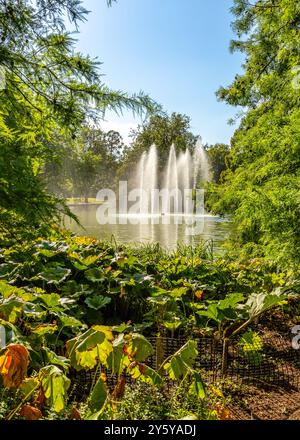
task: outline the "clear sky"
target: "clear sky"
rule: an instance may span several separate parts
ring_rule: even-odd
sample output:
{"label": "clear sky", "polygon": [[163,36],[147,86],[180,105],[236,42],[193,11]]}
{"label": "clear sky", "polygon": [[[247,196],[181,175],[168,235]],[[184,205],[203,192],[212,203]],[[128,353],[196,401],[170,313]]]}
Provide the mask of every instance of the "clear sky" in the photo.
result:
{"label": "clear sky", "polygon": [[[103,80],[109,87],[133,93],[142,90],[162,105],[168,113],[175,112],[183,113],[191,117],[191,128],[194,134],[200,134],[206,143],[229,142],[234,127],[227,125],[228,119],[237,113],[237,109],[217,101],[215,91],[222,85],[229,85],[236,74],[241,72],[242,55],[229,53],[229,43],[233,35],[230,25],[233,18],[230,12],[233,0],[120,0],[108,9],[105,0],[83,0],[84,7],[90,11],[87,22],[81,25],[77,49],[99,59],[103,64],[100,69],[104,75]],[[127,112],[121,117],[108,113],[102,127],[106,129],[117,129],[126,139],[131,127],[135,127],[140,121]]]}

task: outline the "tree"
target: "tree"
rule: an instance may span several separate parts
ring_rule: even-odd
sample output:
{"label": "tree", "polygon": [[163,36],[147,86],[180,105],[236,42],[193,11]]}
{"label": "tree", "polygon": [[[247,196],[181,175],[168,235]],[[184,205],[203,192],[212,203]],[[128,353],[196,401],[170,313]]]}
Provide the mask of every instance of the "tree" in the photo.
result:
{"label": "tree", "polygon": [[115,131],[104,132],[99,128],[84,126],[75,139],[60,137],[53,138],[51,149],[56,152],[50,159],[46,161],[43,171],[43,178],[49,190],[56,195],[64,198],[73,197],[83,197],[87,200],[88,197],[95,197],[100,188],[115,188],[116,175],[124,145],[121,135]]}
{"label": "tree", "polygon": [[193,151],[197,138],[190,132],[190,119],[188,116],[173,112],[171,116],[165,115],[153,115],[143,124],[131,132],[132,144],[124,150],[124,159],[119,171],[119,175],[128,177],[132,170],[132,166],[137,164],[143,152],[148,150],[152,144],[156,145],[159,155],[159,166],[161,170],[167,162],[170,146],[174,144],[177,152],[183,151],[187,148]]}
{"label": "tree", "polygon": [[235,0],[233,11],[235,18],[233,26],[238,38],[231,43],[231,50],[241,50],[245,55],[244,71],[242,75],[237,75],[231,85],[218,91],[218,97],[230,104],[245,107],[244,115],[232,139],[232,146],[228,159],[229,168],[224,175],[224,184],[217,188],[213,188],[213,208],[215,212],[225,212],[233,214],[237,233],[236,239],[243,245],[243,250],[252,255],[264,255],[279,260],[283,263],[299,262],[300,258],[300,128],[299,124],[300,112],[300,91],[297,74],[300,63],[300,3],[293,0],[260,0],[251,3],[245,0]]}
{"label": "tree", "polygon": [[38,227],[42,222],[46,223],[59,213],[60,200],[49,195],[39,175],[47,158],[52,157],[52,139],[54,135],[70,135],[74,137],[81,125],[102,117],[106,109],[121,110],[124,106],[135,112],[154,111],[158,108],[150,98],[142,94],[130,96],[122,92],[110,90],[102,83],[98,63],[88,57],[74,52],[74,39],[66,29],[64,18],[67,17],[77,30],[79,22],[86,19],[87,12],[79,0],[0,0],[0,65],[5,68],[6,77],[5,88],[0,91],[0,137],[2,148],[0,163],[1,186],[0,191],[0,227],[6,231],[11,229],[11,225],[22,227]]}
{"label": "tree", "polygon": [[211,173],[213,182],[220,183],[222,173],[226,170],[227,166],[226,160],[228,156],[230,149],[228,145],[224,144],[218,144],[211,145],[206,145],[205,148],[207,152],[209,163],[211,167]]}

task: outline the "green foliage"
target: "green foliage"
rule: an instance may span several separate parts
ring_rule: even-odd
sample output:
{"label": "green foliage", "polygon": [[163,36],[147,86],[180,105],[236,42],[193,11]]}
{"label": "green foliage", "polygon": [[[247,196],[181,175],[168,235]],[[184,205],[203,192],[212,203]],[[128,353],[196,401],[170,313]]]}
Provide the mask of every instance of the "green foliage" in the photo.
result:
{"label": "green foliage", "polygon": [[70,381],[65,375],[61,369],[56,366],[51,365],[40,369],[39,374],[40,379],[43,390],[48,403],[52,407],[55,412],[61,412],[64,408],[67,395],[67,391],[70,385]]}
{"label": "green foliage", "polygon": [[242,352],[244,356],[249,362],[253,364],[258,365],[260,364],[262,360],[262,356],[261,352],[263,347],[263,344],[261,339],[259,335],[255,332],[251,330],[248,331],[242,335],[239,343],[242,349]]}
{"label": "green foliage", "polygon": [[[0,65],[5,68],[6,84],[4,89],[0,91],[0,139],[1,143],[0,172],[1,176],[0,195],[0,229],[8,232],[15,233],[12,228],[31,234],[42,225],[47,231],[52,222],[57,221],[61,213],[71,214],[62,200],[48,193],[45,183],[41,178],[45,164],[53,161],[54,157],[67,153],[65,149],[52,148],[55,140],[63,138],[67,144],[76,135],[80,126],[94,120],[101,119],[108,108],[116,111],[127,108],[135,112],[152,111],[156,107],[152,100],[143,94],[130,96],[122,92],[112,91],[103,84],[99,70],[99,64],[88,57],[74,51],[75,41],[72,35],[72,27],[77,30],[78,23],[86,19],[87,12],[80,1],[71,0],[54,2],[49,0],[28,1],[0,0],[0,22],[1,32],[0,55]],[[92,152],[82,152],[78,163],[81,175],[85,175],[96,160]],[[70,22],[67,27],[66,19]]]}
{"label": "green foliage", "polygon": [[300,90],[295,69],[300,63],[299,50],[300,39],[299,24],[300,11],[298,2],[291,0],[272,0],[249,2],[236,0],[233,9],[235,17],[233,26],[238,38],[231,43],[232,50],[238,50],[244,53],[246,58],[243,75],[237,75],[231,85],[218,91],[218,97],[232,105],[245,107],[245,111],[232,140],[232,148],[227,158],[228,170],[222,174],[223,184],[219,187],[214,185],[210,187],[207,200],[208,207],[215,212],[233,214],[235,225],[235,252],[243,255],[264,256],[279,261],[284,265],[297,264],[300,260],[300,227],[299,222],[300,214],[300,143],[299,118]]}
{"label": "green foliage", "polygon": [[197,344],[193,341],[188,341],[185,345],[178,350],[171,358],[170,361],[164,364],[164,368],[170,377],[170,378],[176,380],[185,377],[189,373],[192,368],[194,362],[198,352],[196,348]]}
{"label": "green foliage", "polygon": [[105,383],[102,379],[103,378],[99,378],[93,389],[93,390],[89,398],[88,406],[89,408],[89,412],[86,418],[90,419],[94,419],[100,416],[101,414],[101,410],[102,410],[104,406],[108,396],[108,392],[107,387]]}
{"label": "green foliage", "polygon": [[206,145],[205,148],[207,152],[208,159],[211,169],[211,173],[212,181],[216,183],[220,183],[222,179],[222,174],[227,168],[227,158],[229,154],[230,150],[229,146],[225,144],[217,144],[213,145]]}
{"label": "green foliage", "polygon": [[[29,351],[28,378],[24,380],[13,401],[8,399],[1,410],[5,419],[19,417],[21,406],[27,405],[26,410],[35,412],[49,418],[60,418],[66,415],[70,366],[78,371],[97,369],[98,374],[81,416],[87,419],[119,418],[119,414],[127,414],[125,398],[126,393],[125,376],[130,375],[136,382],[155,388],[158,394],[163,392],[166,378],[179,383],[170,397],[170,405],[161,404],[167,411],[163,418],[184,417],[217,418],[219,413],[209,403],[214,401],[200,371],[196,368],[197,344],[192,338],[196,334],[213,334],[227,340],[253,326],[254,319],[276,307],[285,305],[290,294],[298,289],[297,274],[290,271],[280,272],[274,263],[256,260],[241,263],[223,259],[213,260],[202,251],[180,250],[169,253],[158,248],[134,248],[103,243],[89,238],[57,233],[52,240],[39,239],[18,245],[9,246],[3,237],[3,244],[0,250],[0,304],[1,348],[5,350],[7,344],[18,343]],[[165,359],[163,355],[156,371],[146,364],[155,351],[146,336],[158,332],[175,334],[179,325],[191,339],[173,355]],[[249,329],[239,340],[241,353],[249,363],[261,362],[262,357],[259,334]],[[106,383],[106,368],[118,378],[115,388],[111,391]],[[123,320],[125,307],[127,322]],[[115,315],[111,326],[113,310]]]}

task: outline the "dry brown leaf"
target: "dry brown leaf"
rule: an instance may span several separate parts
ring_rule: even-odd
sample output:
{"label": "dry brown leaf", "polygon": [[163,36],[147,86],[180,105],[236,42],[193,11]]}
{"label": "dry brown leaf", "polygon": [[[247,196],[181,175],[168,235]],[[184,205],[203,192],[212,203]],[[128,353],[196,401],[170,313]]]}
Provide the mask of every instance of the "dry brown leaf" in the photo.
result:
{"label": "dry brown leaf", "polygon": [[27,369],[29,361],[29,354],[27,348],[20,344],[10,344],[2,356],[0,356],[0,374],[2,375],[3,381],[4,386],[8,388],[18,388],[27,375]]}

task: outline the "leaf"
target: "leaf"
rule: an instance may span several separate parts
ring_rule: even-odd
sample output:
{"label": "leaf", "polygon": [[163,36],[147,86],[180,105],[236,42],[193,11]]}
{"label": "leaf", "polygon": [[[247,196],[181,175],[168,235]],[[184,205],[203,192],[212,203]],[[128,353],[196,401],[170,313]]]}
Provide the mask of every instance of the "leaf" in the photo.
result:
{"label": "leaf", "polygon": [[0,349],[4,348],[10,341],[12,342],[18,339],[20,335],[18,329],[12,324],[8,322],[1,319],[0,320]]}
{"label": "leaf", "polygon": [[40,279],[47,282],[47,284],[53,284],[58,285],[60,284],[67,279],[67,277],[71,274],[71,270],[67,268],[60,266],[56,264],[50,264],[46,266],[45,265],[45,270],[37,275],[37,277],[32,278],[35,279]]}
{"label": "leaf", "polygon": [[123,350],[125,343],[124,336],[125,335],[121,334],[113,341],[112,346],[112,350],[109,355],[107,361],[107,365],[110,370],[111,370],[112,374],[117,374],[119,375],[121,373],[123,356],[124,355]]}
{"label": "leaf", "polygon": [[263,343],[258,333],[254,332],[250,329],[249,331],[243,334],[239,342],[239,344],[242,348],[243,352],[243,354],[247,360],[251,363],[255,365],[259,365],[262,361],[262,356],[261,352],[263,348]]}
{"label": "leaf", "polygon": [[263,349],[263,344],[260,336],[255,332],[251,330],[247,331],[249,332],[244,333],[241,337],[239,344],[240,345],[242,346],[244,351],[250,351],[254,350],[259,351]]}
{"label": "leaf", "polygon": [[183,287],[179,287],[181,288],[176,288],[169,292],[169,295],[174,298],[180,298],[187,293],[188,289],[189,288]]}
{"label": "leaf", "polygon": [[105,326],[94,326],[82,334],[72,339],[67,342],[67,353],[71,360],[71,364],[75,369],[79,370],[83,368],[91,368],[95,367],[98,361],[106,366],[108,357],[111,351],[113,350],[111,341],[114,339],[110,328]]}
{"label": "leaf", "polygon": [[13,324],[14,323],[22,316],[24,309],[25,302],[21,299],[17,298],[13,295],[8,298],[1,303],[0,308],[0,317],[4,318],[4,319]]}
{"label": "leaf", "polygon": [[105,280],[105,276],[102,269],[97,268],[94,268],[86,270],[84,274],[86,278],[90,281],[95,282],[101,282]]}
{"label": "leaf", "polygon": [[207,308],[207,310],[201,310],[196,313],[200,316],[207,316],[208,318],[213,320],[217,322],[217,323],[221,322],[222,318],[223,315],[221,314],[216,303],[211,303]]}
{"label": "leaf", "polygon": [[128,338],[129,344],[128,342],[127,352],[130,357],[135,359],[137,361],[142,362],[146,360],[149,356],[153,354],[153,348],[150,342],[142,335],[137,333],[133,333],[132,335],[128,335],[127,340]]}
{"label": "leaf", "polygon": [[244,295],[241,293],[231,293],[233,294],[228,294],[225,298],[219,301],[218,306],[221,310],[225,309],[232,308],[234,309],[238,303],[241,303],[244,299]]}
{"label": "leaf", "polygon": [[90,255],[88,256],[82,260],[81,259],[81,263],[85,266],[89,266],[95,263],[99,258],[99,256],[97,255]]}
{"label": "leaf", "polygon": [[42,386],[47,402],[54,411],[58,413],[62,411],[65,407],[66,400],[67,396],[67,391],[70,386],[70,381],[65,375],[62,370],[57,367],[58,366],[50,365],[40,369],[39,373],[39,377],[41,381]]}
{"label": "leaf", "polygon": [[60,305],[60,295],[56,293],[52,293],[50,294],[40,294],[39,297],[42,301],[49,309],[59,307]]}
{"label": "leaf", "polygon": [[6,299],[13,295],[18,296],[18,294],[24,293],[26,292],[22,289],[12,286],[5,281],[0,280],[0,295],[2,295],[4,299]]}
{"label": "leaf", "polygon": [[33,392],[34,389],[37,389],[39,382],[37,377],[32,377],[24,379],[19,388],[19,389],[24,397],[28,395],[29,393]]}
{"label": "leaf", "polygon": [[249,297],[245,305],[248,311],[249,315],[251,319],[272,308],[278,305],[284,304],[286,301],[288,296],[285,294],[281,294],[274,292],[270,294],[266,293],[252,293]]}
{"label": "leaf", "polygon": [[71,327],[80,328],[85,327],[85,323],[84,325],[82,322],[75,318],[71,316],[66,315],[61,313],[59,316],[60,326],[60,328],[69,327],[73,328]]}
{"label": "leaf", "polygon": [[163,382],[162,378],[159,373],[158,373],[153,369],[144,364],[142,364],[138,362],[133,362],[134,365],[131,367],[129,366],[128,370],[129,374],[134,378],[132,379],[139,379],[146,383],[153,384],[151,385],[157,386],[161,385]]}
{"label": "leaf", "polygon": [[192,371],[192,367],[198,353],[197,348],[197,342],[190,340],[182,347],[171,357],[170,361],[164,364],[164,368],[172,380],[180,379],[188,373]]}
{"label": "leaf", "polygon": [[28,351],[24,345],[18,344],[10,344],[7,348],[5,352],[0,358],[0,374],[2,375],[3,381],[4,386],[8,388],[18,388],[27,375],[27,369],[29,361],[29,355]]}
{"label": "leaf", "polygon": [[103,407],[107,399],[108,393],[107,387],[105,382],[103,381],[101,377],[100,377],[96,383],[93,389],[89,399],[88,406],[92,414],[94,413],[98,413]]}
{"label": "leaf", "polygon": [[46,324],[42,324],[32,330],[32,333],[39,335],[37,336],[42,336],[49,335],[55,333],[58,329],[59,328],[55,325]]}
{"label": "leaf", "polygon": [[192,390],[196,395],[199,399],[204,399],[206,396],[205,385],[200,374],[198,372],[194,371],[193,374],[193,380],[194,378],[191,388]]}
{"label": "leaf", "polygon": [[85,301],[85,302],[89,307],[93,309],[98,310],[104,307],[111,302],[111,298],[100,295],[94,295],[94,296],[86,298]]}
{"label": "leaf", "polygon": [[70,360],[63,356],[60,356],[58,355],[47,347],[43,347],[43,352],[45,353],[47,361],[49,364],[56,365],[62,367],[65,371],[69,369],[70,365]]}
{"label": "leaf", "polygon": [[24,405],[23,405],[20,411],[20,416],[25,418],[27,420],[38,420],[42,418],[42,414],[40,410],[37,408],[33,406],[26,404]]}

